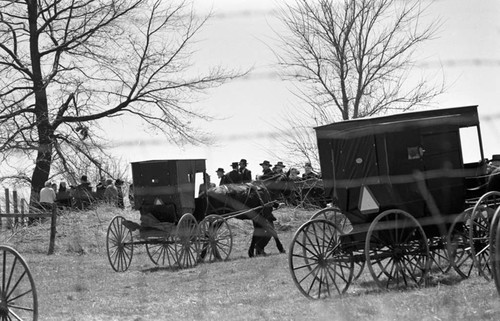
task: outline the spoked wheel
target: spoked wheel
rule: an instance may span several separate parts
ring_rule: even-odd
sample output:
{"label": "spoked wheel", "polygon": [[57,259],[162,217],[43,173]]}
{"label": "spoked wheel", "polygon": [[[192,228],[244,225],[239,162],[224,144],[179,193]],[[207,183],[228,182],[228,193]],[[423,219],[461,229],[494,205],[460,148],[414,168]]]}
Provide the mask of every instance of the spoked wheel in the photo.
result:
{"label": "spoked wheel", "polygon": [[491,225],[490,232],[490,245],[491,259],[492,271],[493,277],[497,291],[500,295],[500,235],[500,207],[495,211]]}
{"label": "spoked wheel", "polygon": [[146,247],[147,253],[153,263],[160,266],[165,266],[174,267],[177,263],[177,256],[175,250],[175,242],[172,236],[169,235],[164,238],[160,239],[156,241],[150,240],[150,242],[146,243]]}
{"label": "spoked wheel", "polygon": [[[333,223],[345,234],[350,233],[353,229],[351,222],[347,218],[341,211],[338,207],[330,207],[319,210],[311,216],[310,220],[317,219],[325,219]],[[362,273],[364,269],[365,263],[365,259],[361,260],[355,260],[354,267],[353,280],[357,280]]]}
{"label": "spoked wheel", "polygon": [[431,271],[435,272],[446,273],[451,269],[451,265],[449,259],[447,247],[446,237],[434,237],[429,240],[429,248],[431,263]]}
{"label": "spoked wheel", "polygon": [[347,218],[341,211],[341,210],[335,207],[328,208],[322,209],[315,213],[309,220],[318,219],[325,219],[330,221],[336,225],[345,235],[352,231],[353,228],[351,222]]}
{"label": "spoked wheel", "polygon": [[490,224],[494,213],[500,205],[500,192],[488,192],[480,198],[474,207],[470,218],[471,225],[469,231],[469,240],[471,248],[471,254],[474,265],[478,270],[479,274],[489,281],[492,276],[492,268],[490,262]]}
{"label": "spoked wheel", "polygon": [[463,278],[469,278],[473,269],[473,262],[469,237],[470,219],[472,211],[471,207],[463,213],[456,217],[448,232],[447,241],[448,252],[450,264],[457,273]]}
{"label": "spoked wheel", "polygon": [[222,261],[228,260],[230,254],[232,249],[232,234],[228,223],[221,215],[209,215],[200,222],[200,230],[201,246],[200,259],[207,261],[207,262]]}
{"label": "spoked wheel", "polygon": [[385,211],[377,216],[370,226],[366,237],[365,250],[367,265],[373,278],[379,287],[385,289],[424,285],[430,264],[428,240],[423,229],[416,219],[405,211],[394,209]]}
{"label": "spoked wheel", "polygon": [[124,272],[129,268],[133,255],[133,243],[132,232],[122,223],[126,220],[120,216],[115,216],[110,223],[108,227],[106,240],[106,244],[108,259],[113,269],[117,272]]}
{"label": "spoked wheel", "polygon": [[0,296],[0,320],[38,320],[38,308],[37,295],[34,281],[29,268],[24,260],[16,250],[8,246],[0,246],[0,263],[2,271],[2,278]]}
{"label": "spoked wheel", "polygon": [[302,294],[311,299],[318,299],[328,297],[335,293],[342,294],[346,292],[352,279],[354,267],[352,256],[352,252],[343,250],[340,237],[342,233],[332,222],[324,219],[315,219],[305,223],[296,231],[289,249],[288,258],[290,271],[294,282]]}
{"label": "spoked wheel", "polygon": [[182,216],[177,225],[175,237],[175,250],[178,264],[180,268],[189,268],[195,266],[198,261],[198,256],[200,252],[199,231],[199,227],[193,215],[189,213],[187,213]]}

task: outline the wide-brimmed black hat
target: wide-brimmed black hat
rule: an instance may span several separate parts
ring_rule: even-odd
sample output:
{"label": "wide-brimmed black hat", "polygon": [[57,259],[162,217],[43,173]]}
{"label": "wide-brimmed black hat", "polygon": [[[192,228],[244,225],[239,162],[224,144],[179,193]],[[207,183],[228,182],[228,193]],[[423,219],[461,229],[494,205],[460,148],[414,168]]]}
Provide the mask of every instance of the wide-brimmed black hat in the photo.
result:
{"label": "wide-brimmed black hat", "polygon": [[239,163],[242,164],[247,165],[247,160],[245,159],[241,159]]}
{"label": "wide-brimmed black hat", "polygon": [[284,162],[278,161],[280,162],[276,162],[278,163],[273,166],[277,167],[281,167],[283,168],[286,166],[282,163]]}
{"label": "wide-brimmed black hat", "polygon": [[265,160],[261,163],[260,164],[261,166],[265,165],[270,166],[272,166],[270,162],[266,160]]}
{"label": "wide-brimmed black hat", "polygon": [[223,168],[219,168],[215,171],[217,172],[221,172],[224,173],[225,172]]}
{"label": "wide-brimmed black hat", "polygon": [[238,167],[239,165],[239,163],[237,162],[232,162],[231,166],[234,168],[234,167]]}

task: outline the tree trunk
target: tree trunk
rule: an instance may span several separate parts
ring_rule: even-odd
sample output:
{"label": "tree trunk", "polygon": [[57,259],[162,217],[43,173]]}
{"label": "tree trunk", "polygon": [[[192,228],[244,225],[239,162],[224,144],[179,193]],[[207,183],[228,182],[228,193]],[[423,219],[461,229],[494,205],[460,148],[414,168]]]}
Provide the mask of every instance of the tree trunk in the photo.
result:
{"label": "tree trunk", "polygon": [[30,205],[39,201],[39,196],[40,190],[44,187],[44,183],[48,180],[49,177],[52,158],[52,144],[41,144],[39,149],[38,149],[36,161],[35,168],[33,172],[31,186],[31,200]]}

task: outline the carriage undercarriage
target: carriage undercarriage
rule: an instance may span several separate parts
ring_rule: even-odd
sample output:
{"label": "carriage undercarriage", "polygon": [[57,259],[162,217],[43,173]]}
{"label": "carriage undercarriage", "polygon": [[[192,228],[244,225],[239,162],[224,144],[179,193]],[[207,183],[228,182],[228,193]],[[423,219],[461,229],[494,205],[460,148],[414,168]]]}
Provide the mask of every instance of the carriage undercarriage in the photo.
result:
{"label": "carriage undercarriage", "polygon": [[220,215],[208,215],[199,224],[192,214],[186,213],[181,218],[177,224],[163,224],[162,229],[148,228],[132,228],[122,216],[115,216],[108,227],[107,238],[107,250],[109,262],[116,272],[125,272],[129,267],[133,256],[134,246],[145,245],[148,256],[155,265],[176,268],[190,268],[202,261],[209,262],[224,260],[228,259],[232,249],[232,237],[231,230],[226,220]]}
{"label": "carriage undercarriage", "polygon": [[[353,228],[338,208],[332,208],[321,210],[297,230],[290,245],[289,256],[289,268],[295,284],[306,297],[317,299],[345,293],[349,287],[362,273],[366,265],[372,278],[380,289],[395,289],[426,286],[432,274],[439,273],[446,273],[453,269],[463,278],[467,278],[475,271],[487,280],[495,277],[495,271],[500,271],[500,264],[489,257],[494,255],[490,246],[493,242],[490,238],[500,238],[498,234],[490,235],[490,229],[500,232],[499,224],[500,214],[500,192],[489,192],[479,199],[474,206],[454,217],[451,224],[444,224],[447,228],[445,233],[427,236],[426,231],[428,225],[424,225],[407,212],[395,209],[381,212],[367,228],[359,227]],[[431,231],[436,230],[433,225]]]}

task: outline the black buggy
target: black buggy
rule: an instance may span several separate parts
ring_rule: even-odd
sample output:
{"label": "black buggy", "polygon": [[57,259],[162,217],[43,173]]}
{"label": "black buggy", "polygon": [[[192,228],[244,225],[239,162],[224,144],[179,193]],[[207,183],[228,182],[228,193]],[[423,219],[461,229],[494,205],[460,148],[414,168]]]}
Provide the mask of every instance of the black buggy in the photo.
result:
{"label": "black buggy", "polygon": [[197,203],[202,202],[206,199],[200,196],[200,191],[207,190],[205,159],[179,159],[175,160],[152,160],[132,163],[132,171],[134,186],[134,209],[139,210],[141,214],[141,224],[126,219],[121,216],[114,217],[109,225],[107,233],[107,252],[109,261],[113,269],[118,272],[126,271],[130,265],[133,255],[134,246],[145,245],[149,257],[153,263],[162,266],[174,266],[182,268],[192,267],[203,259],[210,261],[227,259],[232,249],[232,236],[230,228],[225,219],[218,215],[208,215],[204,212],[196,217],[195,210]]}
{"label": "black buggy", "polygon": [[256,182],[237,184],[232,184],[210,188],[204,159],[172,159],[170,160],[152,160],[132,163],[132,172],[134,184],[134,208],[140,212],[140,223],[117,216],[113,218],[108,227],[106,244],[109,262],[114,270],[118,272],[126,271],[130,265],[133,255],[134,246],[145,245],[147,253],[153,263],[162,266],[186,268],[194,266],[201,261],[207,262],[228,260],[233,244],[233,236],[227,220],[233,218],[253,221],[254,231],[250,245],[249,255],[260,254],[269,240],[273,237],[280,252],[285,252],[272,223],[274,217],[272,213],[275,204],[265,186]]}
{"label": "black buggy", "polygon": [[334,200],[334,206],[319,211],[296,231],[289,250],[289,268],[295,284],[305,296],[316,299],[346,292],[351,282],[359,276],[366,264],[375,283],[384,289],[425,285],[430,273],[445,272],[452,268],[463,277],[468,277],[475,267],[480,274],[489,279],[493,272],[490,263],[490,222],[500,203],[500,192],[486,192],[487,173],[481,138],[477,106],[465,107],[416,112],[339,122],[315,128],[326,194]]}

